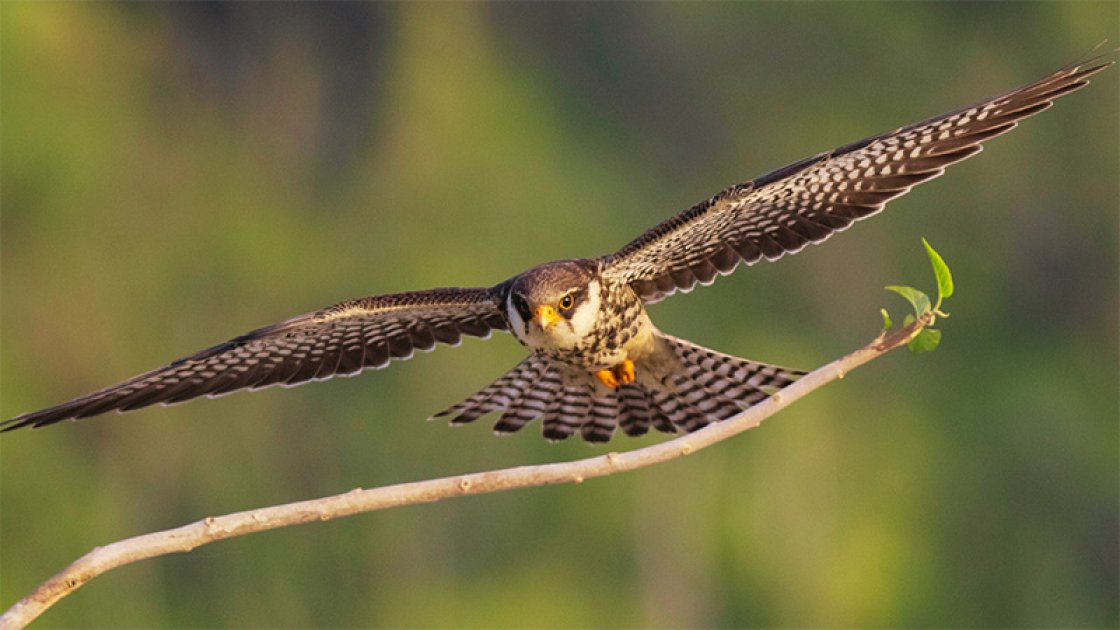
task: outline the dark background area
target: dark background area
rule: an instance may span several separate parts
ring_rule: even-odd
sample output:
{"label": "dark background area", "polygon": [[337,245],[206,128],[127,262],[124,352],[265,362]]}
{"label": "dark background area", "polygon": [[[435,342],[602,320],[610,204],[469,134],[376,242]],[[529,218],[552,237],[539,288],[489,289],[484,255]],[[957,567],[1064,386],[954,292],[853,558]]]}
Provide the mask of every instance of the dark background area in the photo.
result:
{"label": "dark background area", "polygon": [[[800,158],[959,107],[1039,78],[1094,48],[1120,44],[1120,6],[1113,2],[1031,3],[206,4],[0,3],[0,264],[0,415],[5,418],[82,394],[257,327],[351,297],[438,286],[488,286],[546,259],[604,254],[701,198]],[[942,348],[932,355],[893,354],[812,395],[749,433],[680,461],[570,487],[550,487],[411,507],[242,538],[120,569],[93,581],[41,618],[47,627],[243,626],[544,627],[629,626],[1114,626],[1118,620],[1118,111],[1116,68],[967,161],[823,246],[771,265],[760,264],[651,309],[662,330],[726,352],[804,368],[819,366],[873,338],[884,305],[900,320],[907,306],[881,287],[898,283],[933,288],[919,236],[926,236],[951,264],[957,280]],[[458,430],[422,419],[488,383],[523,356],[513,339],[501,334],[360,376],[288,390],[277,388],[0,437],[0,606],[6,607],[93,546],[222,513],[381,485],[514,465],[570,460],[607,451],[578,442],[548,444],[535,424],[514,437],[495,438],[486,420]],[[612,441],[611,449],[628,449],[664,438]]]}

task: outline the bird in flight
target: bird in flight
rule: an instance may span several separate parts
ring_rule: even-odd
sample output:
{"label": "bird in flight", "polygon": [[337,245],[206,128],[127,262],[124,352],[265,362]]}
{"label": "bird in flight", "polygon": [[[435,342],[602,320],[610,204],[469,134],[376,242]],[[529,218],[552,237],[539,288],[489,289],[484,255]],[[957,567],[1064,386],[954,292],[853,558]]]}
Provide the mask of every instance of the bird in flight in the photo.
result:
{"label": "bird in flight", "polygon": [[440,343],[457,345],[463,335],[487,338],[494,330],[511,332],[530,355],[485,388],[434,416],[465,424],[489,413],[501,412],[494,431],[511,434],[541,416],[543,437],[560,441],[577,433],[588,442],[607,442],[618,428],[634,437],[655,429],[669,433],[692,431],[735,415],[795,381],[803,372],[724,354],[664,333],[652,323],[645,306],[679,291],[689,291],[739,267],[796,252],[880,211],[887,202],[942,174],[945,167],[979,153],[983,142],[1014,128],[1018,121],[1049,108],[1055,99],[1086,86],[1088,78],[1114,62],[1097,57],[1066,67],[1018,89],[936,117],[804,159],[756,179],[728,188],[652,228],[616,252],[602,257],[546,262],[489,288],[447,288],[353,299],[264,327],[107,388],[0,423],[3,431],[98,415],[276,385],[290,386],[382,367]]}

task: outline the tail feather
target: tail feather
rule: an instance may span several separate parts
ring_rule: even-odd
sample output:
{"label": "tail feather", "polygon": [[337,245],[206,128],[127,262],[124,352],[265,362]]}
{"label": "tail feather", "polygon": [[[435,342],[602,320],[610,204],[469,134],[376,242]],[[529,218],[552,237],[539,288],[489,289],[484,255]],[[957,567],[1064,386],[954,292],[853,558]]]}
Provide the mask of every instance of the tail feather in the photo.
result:
{"label": "tail feather", "polygon": [[680,431],[691,432],[707,426],[712,420],[688,402],[686,398],[670,389],[664,389],[651,392],[653,400],[670,422],[674,428],[672,432],[676,433]]}
{"label": "tail feather", "polygon": [[490,412],[503,412],[493,429],[500,433],[514,433],[538,417],[542,417],[542,433],[548,440],[564,440],[578,433],[587,442],[608,442],[619,428],[629,436],[645,435],[651,428],[668,433],[690,432],[730,417],[766,399],[774,392],[796,381],[804,372],[748,360],[717,352],[668,335],[661,335],[662,346],[675,356],[673,372],[662,378],[642,378],[643,366],[638,362],[639,380],[606,391],[592,376],[555,363],[543,355],[533,354],[482,390],[432,417],[452,416],[452,424],[469,423]]}
{"label": "tail feather", "polygon": [[580,428],[581,437],[587,442],[609,442],[618,425],[619,401],[617,395],[612,392],[605,396],[596,396],[591,398],[590,410],[587,419]]}
{"label": "tail feather", "polygon": [[509,408],[514,402],[520,400],[533,383],[532,375],[537,368],[539,357],[531,355],[501,377],[483,389],[457,404],[434,415],[430,419],[452,415],[451,424],[462,424],[471,422],[488,413]]}
{"label": "tail feather", "polygon": [[672,426],[667,420],[661,418],[660,413],[651,407],[651,402],[646,392],[639,385],[631,383],[619,387],[617,391],[619,420],[618,424],[628,436],[634,437],[646,434],[654,422],[665,422],[671,430]]}
{"label": "tail feather", "polygon": [[560,380],[553,375],[551,379],[544,376],[548,366],[542,361],[535,361],[532,366],[530,377],[527,381],[532,383],[533,387],[527,387],[520,398],[514,401],[502,414],[499,420],[494,426],[494,431],[500,433],[512,433],[518,431],[529,422],[542,415],[547,411],[549,402],[557,396],[560,388]]}
{"label": "tail feather", "polygon": [[664,339],[672,346],[684,364],[689,377],[714,394],[745,403],[750,406],[759,402],[771,393],[791,384],[805,372],[753,361],[718,352],[666,334]]}
{"label": "tail feather", "polygon": [[563,386],[559,396],[554,399],[543,419],[543,436],[550,440],[562,440],[572,436],[587,419],[587,414],[591,407],[591,388],[578,384]]}
{"label": "tail feather", "polygon": [[703,374],[690,372],[691,368],[686,365],[685,372],[674,378],[672,392],[682,399],[683,403],[688,405],[709,419],[718,420],[724,419],[741,411],[743,407],[739,403],[737,399],[726,396],[724,390],[708,387],[704,384]]}

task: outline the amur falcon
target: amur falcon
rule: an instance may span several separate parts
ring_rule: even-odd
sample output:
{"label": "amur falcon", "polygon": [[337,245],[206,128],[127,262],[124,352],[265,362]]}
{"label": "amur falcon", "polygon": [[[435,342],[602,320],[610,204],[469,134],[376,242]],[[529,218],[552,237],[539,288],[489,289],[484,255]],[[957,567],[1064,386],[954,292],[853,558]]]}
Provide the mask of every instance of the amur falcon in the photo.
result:
{"label": "amur falcon", "polygon": [[795,381],[803,372],[722,354],[662,332],[651,322],[646,305],[734,271],[739,265],[780,259],[880,211],[887,202],[942,174],[945,167],[981,152],[981,143],[1014,128],[1018,121],[1047,109],[1055,99],[1085,86],[1088,78],[1114,62],[1098,57],[1063,68],[1033,83],[964,108],[798,161],[754,180],[730,187],[656,226],[611,255],[544,263],[489,288],[447,288],[354,299],[253,331],[125,381],[47,409],[24,414],[0,424],[4,431],[191,399],[280,384],[289,386],[382,367],[440,343],[456,345],[464,334],[487,338],[493,330],[508,331],[529,350],[529,356],[479,392],[435,415],[465,424],[493,411],[501,413],[494,431],[512,433],[541,416],[544,437],[560,441],[578,432],[587,442],[608,442],[617,428],[634,437],[652,428],[669,433],[691,431],[732,416]]}

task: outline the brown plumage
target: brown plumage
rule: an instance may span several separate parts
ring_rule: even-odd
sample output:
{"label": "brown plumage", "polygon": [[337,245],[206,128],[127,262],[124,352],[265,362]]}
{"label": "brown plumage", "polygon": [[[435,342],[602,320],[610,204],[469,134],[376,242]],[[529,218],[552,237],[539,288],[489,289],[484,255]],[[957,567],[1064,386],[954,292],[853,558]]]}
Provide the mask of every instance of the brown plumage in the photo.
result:
{"label": "brown plumage", "polygon": [[885,203],[980,151],[982,142],[1013,129],[1018,121],[1047,109],[1054,99],[1087,85],[1088,78],[1114,62],[1098,57],[1059,70],[1031,84],[965,108],[808,158],[724,191],[647,231],[617,252],[600,258],[546,263],[490,288],[432,290],[351,300],[254,331],[105,389],[0,423],[4,431],[96,415],[274,385],[290,385],[378,368],[440,343],[457,344],[462,335],[487,336],[494,330],[511,331],[532,354],[484,389],[439,414],[456,423],[468,423],[488,413],[502,412],[494,429],[502,434],[517,431],[539,416],[545,437],[560,440],[579,433],[586,441],[607,441],[619,426],[627,435],[641,435],[653,428],[664,432],[692,431],[735,414],[793,382],[802,373],[723,354],[659,332],[649,319],[645,305],[733,271],[739,264],[775,259],[822,240],[883,209]]}

